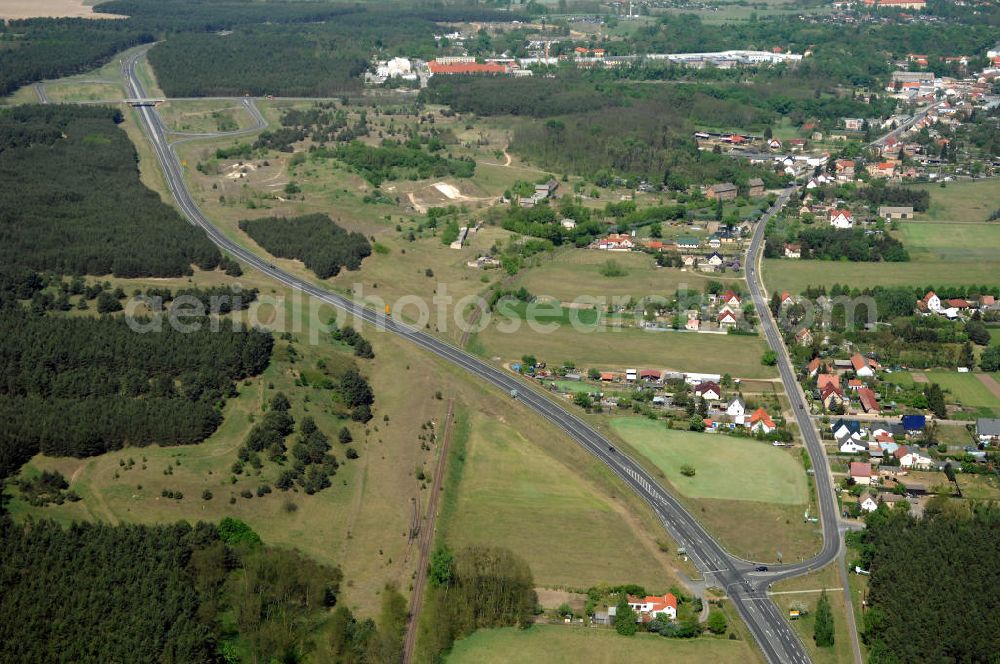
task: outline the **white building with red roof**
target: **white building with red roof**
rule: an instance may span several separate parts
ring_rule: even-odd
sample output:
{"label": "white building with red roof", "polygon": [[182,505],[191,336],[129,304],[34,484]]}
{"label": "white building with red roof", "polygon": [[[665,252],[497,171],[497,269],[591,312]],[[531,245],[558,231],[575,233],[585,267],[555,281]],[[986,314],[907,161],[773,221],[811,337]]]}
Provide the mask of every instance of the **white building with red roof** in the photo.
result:
{"label": "white building with red roof", "polygon": [[751,416],[749,422],[749,427],[752,433],[756,433],[761,430],[766,435],[777,428],[775,423],[764,408],[758,408]]}
{"label": "white building with red roof", "polygon": [[661,616],[675,621],[677,614],[677,599],[671,592],[661,596],[646,596],[641,598],[629,594],[627,598],[629,606],[638,614],[638,622],[649,622]]}
{"label": "white building with red roof", "polygon": [[854,224],[853,216],[850,210],[844,209],[835,209],[830,212],[829,222],[832,226],[839,229],[848,229],[853,228]]}

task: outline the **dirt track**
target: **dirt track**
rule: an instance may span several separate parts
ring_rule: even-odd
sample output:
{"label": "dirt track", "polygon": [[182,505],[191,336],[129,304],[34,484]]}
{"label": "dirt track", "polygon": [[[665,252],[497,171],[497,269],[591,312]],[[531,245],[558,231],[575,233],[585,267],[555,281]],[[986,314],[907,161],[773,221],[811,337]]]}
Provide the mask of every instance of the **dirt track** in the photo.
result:
{"label": "dirt track", "polygon": [[1000,401],[1000,383],[992,376],[988,374],[976,374],[979,381]]}

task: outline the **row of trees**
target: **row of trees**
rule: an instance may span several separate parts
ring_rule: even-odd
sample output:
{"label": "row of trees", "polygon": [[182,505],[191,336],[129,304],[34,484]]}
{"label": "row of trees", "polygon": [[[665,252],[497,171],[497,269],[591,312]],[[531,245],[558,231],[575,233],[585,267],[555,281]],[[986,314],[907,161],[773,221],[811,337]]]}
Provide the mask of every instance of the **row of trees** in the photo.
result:
{"label": "row of trees", "polygon": [[[863,228],[847,229],[838,229],[830,227],[802,228],[797,239],[801,246],[801,259],[838,260],[844,259],[856,262],[904,262],[909,260],[909,255],[902,243],[897,239],[885,233],[873,234],[866,233]],[[779,238],[768,238],[767,253],[768,257],[783,256],[783,244]]]}
{"label": "row of trees", "polygon": [[358,270],[363,259],[371,254],[371,246],[365,236],[356,232],[348,232],[332,221],[328,215],[318,213],[291,218],[275,217],[241,220],[239,226],[270,253],[278,257],[302,260],[306,266],[323,279],[338,275],[341,269]]}
{"label": "row of trees", "polygon": [[192,273],[192,263],[206,270],[218,267],[222,258],[218,250],[201,231],[187,223],[154,192],[145,187],[139,179],[136,151],[125,133],[115,126],[123,120],[119,110],[95,106],[18,106],[0,113],[0,202],[0,222],[4,239],[0,244],[0,265],[69,274],[176,277]]}

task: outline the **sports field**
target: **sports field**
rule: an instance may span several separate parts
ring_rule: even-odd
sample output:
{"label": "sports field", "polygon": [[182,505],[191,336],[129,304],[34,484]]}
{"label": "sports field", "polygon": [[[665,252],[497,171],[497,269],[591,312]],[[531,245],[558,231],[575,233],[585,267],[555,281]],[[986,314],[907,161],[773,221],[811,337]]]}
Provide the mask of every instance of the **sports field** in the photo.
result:
{"label": "sports field", "polygon": [[[611,420],[612,427],[627,442],[661,469],[675,488],[687,497],[762,502],[799,505],[808,502],[806,477],[801,465],[787,450],[776,448],[756,440],[729,436],[668,430],[662,423],[642,418],[627,417]],[[697,472],[694,477],[684,477],[679,470],[685,464],[693,466]]]}
{"label": "sports field", "polygon": [[446,505],[439,530],[450,547],[478,544],[508,547],[529,562],[537,585],[581,588],[600,583],[637,583],[655,587],[667,587],[676,580],[667,566],[667,556],[658,549],[654,535],[643,537],[635,517],[623,505],[607,496],[596,484],[584,478],[579,471],[547,453],[496,414],[472,413],[466,451],[453,450],[463,461],[457,492],[450,497],[446,487]]}
{"label": "sports field", "polygon": [[511,628],[481,630],[466,638],[457,641],[446,661],[450,664],[535,664],[539,662],[550,664],[616,664],[620,662],[647,661],[670,662],[711,662],[715,664],[744,664],[762,661],[757,651],[747,641],[705,637],[687,640],[665,638],[657,635],[640,633],[630,637],[619,636],[614,630],[555,625],[536,625],[526,630]]}

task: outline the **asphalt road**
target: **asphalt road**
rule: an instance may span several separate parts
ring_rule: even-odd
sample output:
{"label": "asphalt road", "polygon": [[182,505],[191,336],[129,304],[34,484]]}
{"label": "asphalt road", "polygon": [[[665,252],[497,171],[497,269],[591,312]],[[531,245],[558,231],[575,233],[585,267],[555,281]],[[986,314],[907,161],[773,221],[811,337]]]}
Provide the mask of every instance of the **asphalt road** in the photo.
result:
{"label": "asphalt road", "polygon": [[[836,555],[836,537],[824,547],[824,553],[809,563],[773,567],[774,573],[758,574],[752,573],[753,563],[729,555],[707,532],[689,512],[634,460],[617,450],[609,440],[547,395],[526,386],[521,378],[481,361],[455,346],[281,270],[229,239],[204,216],[186,189],[178,159],[167,140],[165,129],[154,107],[142,106],[136,108],[147,136],[161,166],[166,182],[182,213],[194,224],[202,228],[221,249],[272,278],[342,310],[364,322],[396,334],[454,364],[507,393],[516,389],[518,401],[535,411],[563,430],[579,444],[605,464],[631,489],[650,505],[665,529],[705,575],[723,588],[748,627],[768,661],[774,664],[804,663],[809,661],[803,645],[766,592],[768,581],[794,575],[830,562]],[[139,52],[124,60],[122,68],[128,82],[129,93],[136,98],[146,98],[135,72],[136,65],[143,52]]]}

